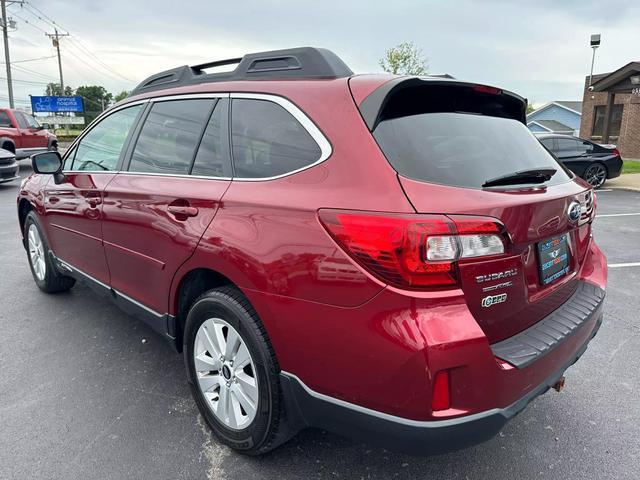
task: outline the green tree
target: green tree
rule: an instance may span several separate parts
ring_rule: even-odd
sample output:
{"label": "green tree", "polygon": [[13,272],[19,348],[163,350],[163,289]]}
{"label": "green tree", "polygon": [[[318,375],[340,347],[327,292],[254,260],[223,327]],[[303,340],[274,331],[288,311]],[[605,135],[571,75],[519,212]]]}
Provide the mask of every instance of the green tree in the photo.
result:
{"label": "green tree", "polygon": [[[62,96],[61,87],[59,83],[48,83],[45,90],[45,95],[50,96]],[[71,87],[67,85],[64,90],[64,96],[72,96],[74,93]]]}
{"label": "green tree", "polygon": [[84,101],[85,112],[84,114],[87,125],[97,117],[101,112],[107,108],[113,99],[113,95],[106,90],[103,86],[95,85],[90,85],[88,86],[81,86],[76,89],[76,95],[83,97]]}
{"label": "green tree", "polygon": [[532,102],[528,102],[527,104],[526,113],[527,115],[535,111],[536,110]]}
{"label": "green tree", "polygon": [[130,92],[125,90],[124,90],[119,93],[115,95],[114,99],[113,99],[115,104],[116,103],[124,99],[128,96]]}
{"label": "green tree", "polygon": [[427,59],[424,56],[421,49],[417,48],[413,42],[404,42],[387,50],[383,58],[379,60],[379,64],[385,72],[394,74],[411,75],[426,75],[428,71]]}

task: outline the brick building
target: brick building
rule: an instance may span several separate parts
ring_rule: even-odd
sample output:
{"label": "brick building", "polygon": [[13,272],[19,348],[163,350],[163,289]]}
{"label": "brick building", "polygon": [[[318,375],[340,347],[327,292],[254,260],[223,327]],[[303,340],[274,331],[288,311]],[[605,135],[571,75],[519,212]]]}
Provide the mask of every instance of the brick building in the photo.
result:
{"label": "brick building", "polygon": [[624,158],[640,159],[640,62],[632,62],[611,73],[593,76],[591,87],[588,86],[590,78],[586,76],[582,108],[582,114],[580,130],[580,136],[601,143],[615,143]]}

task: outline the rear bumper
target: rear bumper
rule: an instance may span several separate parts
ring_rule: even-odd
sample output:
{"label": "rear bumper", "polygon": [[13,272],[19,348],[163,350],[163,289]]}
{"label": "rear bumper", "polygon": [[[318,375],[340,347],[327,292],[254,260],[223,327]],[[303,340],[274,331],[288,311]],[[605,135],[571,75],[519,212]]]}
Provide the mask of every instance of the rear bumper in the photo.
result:
{"label": "rear bumper", "polygon": [[562,365],[537,386],[505,408],[496,408],[482,412],[450,419],[429,421],[412,420],[387,414],[366,408],[313,391],[294,375],[283,372],[281,376],[281,384],[290,423],[296,429],[313,426],[368,443],[416,455],[426,455],[442,453],[463,448],[487,441],[496,435],[508,420],[524,409],[530,402],[553,386],[570,366],[577,361],[587,348],[589,342],[596,334],[602,322],[604,302],[600,301],[579,328],[582,337],[586,338]]}
{"label": "rear bumper", "polygon": [[607,172],[607,178],[610,179],[620,177],[623,165],[623,161],[621,157],[616,157],[606,162]]}
{"label": "rear bumper", "polygon": [[0,183],[8,182],[11,181],[16,180],[20,178],[19,173],[19,167],[18,162],[14,161],[12,163],[0,165]]}

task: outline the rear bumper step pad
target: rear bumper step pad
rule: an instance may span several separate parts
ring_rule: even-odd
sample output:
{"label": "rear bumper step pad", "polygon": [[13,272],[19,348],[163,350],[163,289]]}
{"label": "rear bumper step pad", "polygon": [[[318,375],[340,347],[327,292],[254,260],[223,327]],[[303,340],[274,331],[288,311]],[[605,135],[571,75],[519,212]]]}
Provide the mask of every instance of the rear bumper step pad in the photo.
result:
{"label": "rear bumper step pad", "polygon": [[520,369],[525,367],[551,351],[595,316],[599,314],[605,297],[605,291],[593,284],[581,281],[575,292],[565,303],[552,313],[529,328],[509,338],[491,345],[492,351],[495,356],[506,361]]}

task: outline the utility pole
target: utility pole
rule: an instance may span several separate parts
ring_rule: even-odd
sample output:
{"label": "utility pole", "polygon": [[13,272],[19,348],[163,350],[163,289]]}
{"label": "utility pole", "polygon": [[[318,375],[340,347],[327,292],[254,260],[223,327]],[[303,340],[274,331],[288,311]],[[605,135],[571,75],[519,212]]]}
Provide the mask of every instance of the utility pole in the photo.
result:
{"label": "utility pole", "polygon": [[57,52],[60,80],[61,92],[61,96],[65,96],[64,85],[63,74],[62,69],[60,49],[60,44],[59,37],[69,36],[69,33],[64,34],[60,34],[55,28],[54,30],[55,33],[51,34],[46,34],[52,41],[53,46],[56,48]]}
{"label": "utility pole", "polygon": [[12,81],[10,57],[9,51],[8,30],[10,22],[7,18],[6,11],[6,3],[12,4],[17,3],[22,4],[24,1],[4,0],[0,0],[0,6],[2,17],[2,25],[4,45],[5,60],[6,66],[7,79],[8,93],[10,108],[14,108],[14,102]]}

